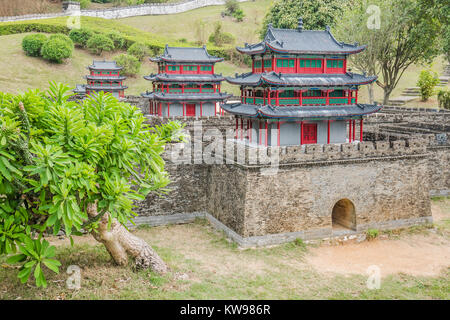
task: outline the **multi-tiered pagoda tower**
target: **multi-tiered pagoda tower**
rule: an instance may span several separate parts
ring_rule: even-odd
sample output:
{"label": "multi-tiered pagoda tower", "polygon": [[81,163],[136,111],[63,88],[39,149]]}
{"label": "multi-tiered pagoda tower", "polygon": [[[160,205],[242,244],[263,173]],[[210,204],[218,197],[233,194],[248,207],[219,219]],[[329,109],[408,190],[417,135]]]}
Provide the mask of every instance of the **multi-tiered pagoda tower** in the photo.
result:
{"label": "multi-tiered pagoda tower", "polygon": [[218,104],[231,96],[230,94],[222,93],[220,87],[221,82],[225,78],[214,73],[214,64],[224,59],[209,55],[205,47],[197,48],[186,48],[170,47],[166,45],[163,55],[149,59],[158,64],[158,73],[143,77],[147,80],[152,81],[153,85],[153,91],[140,94],[149,99],[149,104],[150,114],[166,117],[181,116],[192,117],[213,116],[224,113]]}
{"label": "multi-tiered pagoda tower", "polygon": [[298,29],[276,29],[269,24],[265,38],[262,42],[236,49],[241,53],[250,55],[252,59],[252,72],[225,79],[230,83],[240,85],[241,91],[241,103],[221,105],[223,109],[236,116],[236,138],[246,140],[252,144],[271,146],[342,143],[362,140],[363,116],[380,110],[381,106],[358,103],[358,89],[360,85],[368,84],[376,80],[376,76],[369,76],[352,73],[347,70],[347,59],[350,54],[355,54],[364,50],[366,46],[338,42],[331,33],[329,27],[322,31],[304,30],[302,19],[299,19]]}
{"label": "multi-tiered pagoda tower", "polygon": [[119,74],[122,67],[118,66],[115,61],[96,61],[94,60],[92,65],[88,66],[89,71],[89,75],[85,76],[87,83],[86,85],[77,85],[74,91],[77,94],[84,95],[88,95],[93,92],[98,92],[102,91],[111,93],[116,98],[124,98],[124,90],[128,87],[123,85],[123,81],[127,78]]}

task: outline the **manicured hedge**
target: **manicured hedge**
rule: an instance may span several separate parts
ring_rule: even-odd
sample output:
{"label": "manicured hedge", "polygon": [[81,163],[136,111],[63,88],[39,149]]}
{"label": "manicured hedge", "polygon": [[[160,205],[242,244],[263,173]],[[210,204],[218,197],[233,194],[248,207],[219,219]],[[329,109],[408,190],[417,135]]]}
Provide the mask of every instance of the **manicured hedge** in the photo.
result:
{"label": "manicured hedge", "polygon": [[47,41],[47,37],[43,34],[32,34],[24,37],[22,41],[22,47],[27,56],[38,57],[41,55],[41,49],[45,42]]}
{"label": "manicured hedge", "polygon": [[52,62],[61,63],[65,59],[71,57],[73,49],[73,42],[72,46],[64,39],[57,37],[55,37],[46,41],[42,47],[41,52],[42,57]]}
{"label": "manicured hedge", "polygon": [[[93,30],[97,33],[107,34],[119,30],[124,40],[123,48],[127,49],[133,44],[137,42],[145,44],[155,56],[163,51],[166,44],[172,46],[189,47],[194,45],[187,43],[176,41],[157,35],[151,34],[135,28],[122,24],[117,21],[91,17],[81,17],[81,24],[83,28]],[[28,21],[4,22],[0,23],[0,35],[14,34],[31,32],[54,33],[58,33],[69,34],[70,30],[67,26],[67,17],[59,17],[61,18],[44,19],[40,20]],[[208,52],[213,55],[225,58],[227,60],[242,61],[248,65],[248,57],[242,55],[236,52],[235,48],[232,46],[222,48],[208,44]]]}

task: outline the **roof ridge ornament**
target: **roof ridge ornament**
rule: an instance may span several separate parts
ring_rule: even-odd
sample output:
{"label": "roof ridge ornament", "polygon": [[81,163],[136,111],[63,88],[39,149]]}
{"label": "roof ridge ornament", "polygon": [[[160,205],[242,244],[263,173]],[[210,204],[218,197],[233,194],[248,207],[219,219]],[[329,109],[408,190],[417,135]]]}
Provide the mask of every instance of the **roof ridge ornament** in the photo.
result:
{"label": "roof ridge ornament", "polygon": [[303,20],[301,16],[298,20],[298,26],[297,30],[300,32],[302,32],[303,28]]}

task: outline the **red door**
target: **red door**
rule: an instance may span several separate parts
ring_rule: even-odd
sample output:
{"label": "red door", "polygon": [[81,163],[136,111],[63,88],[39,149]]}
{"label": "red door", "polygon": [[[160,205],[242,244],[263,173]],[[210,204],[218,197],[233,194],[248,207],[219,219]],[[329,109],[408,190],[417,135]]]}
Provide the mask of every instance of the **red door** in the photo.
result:
{"label": "red door", "polygon": [[305,123],[307,124],[303,124],[303,144],[316,144],[317,142],[317,124],[315,123]]}
{"label": "red door", "polygon": [[186,104],[186,116],[195,116],[195,111],[196,107],[195,109],[195,104]]}

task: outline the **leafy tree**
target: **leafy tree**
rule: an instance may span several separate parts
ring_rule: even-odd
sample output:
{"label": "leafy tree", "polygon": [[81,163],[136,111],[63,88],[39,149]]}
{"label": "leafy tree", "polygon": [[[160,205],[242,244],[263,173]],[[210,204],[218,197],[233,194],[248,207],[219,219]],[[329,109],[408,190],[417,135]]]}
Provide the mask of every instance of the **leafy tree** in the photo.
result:
{"label": "leafy tree", "polygon": [[209,42],[213,43],[217,46],[221,46],[224,44],[232,44],[235,40],[234,36],[232,34],[225,32],[222,31],[222,25],[220,21],[219,21],[215,23],[215,26],[214,31],[210,36],[208,40],[209,40]]}
{"label": "leafy tree", "polygon": [[120,49],[124,47],[125,45],[126,40],[125,39],[121,33],[116,31],[112,31],[106,34],[106,36],[112,40],[114,44],[114,48],[116,49]]}
{"label": "leafy tree", "polygon": [[430,70],[422,70],[419,76],[419,80],[418,80],[417,84],[420,89],[421,97],[422,101],[426,101],[432,96],[434,91],[434,87],[439,84],[439,78],[437,73]]}
{"label": "leafy tree", "polygon": [[43,45],[47,40],[47,37],[43,34],[32,34],[24,37],[22,41],[22,47],[27,56],[38,57],[41,55],[41,49]]}
{"label": "leafy tree", "polygon": [[120,72],[123,75],[129,76],[133,76],[139,73],[141,66],[141,62],[135,56],[126,54],[121,54],[116,57],[115,58],[116,63],[123,68]]}
{"label": "leafy tree", "polygon": [[73,51],[74,47],[74,44],[70,37],[66,35],[61,33],[56,33],[58,34],[54,34],[50,35],[49,40],[58,39],[65,41],[72,49]]}
{"label": "leafy tree", "polygon": [[442,108],[450,110],[450,90],[440,90],[438,93],[438,95],[439,107]]}
{"label": "leafy tree", "polygon": [[64,60],[72,56],[73,48],[73,42],[71,46],[66,40],[56,37],[55,38],[49,39],[45,42],[41,49],[41,54],[43,58],[48,60],[52,62],[60,63]]}
{"label": "leafy tree", "polygon": [[337,20],[339,22],[343,11],[349,1],[343,0],[277,0],[270,8],[263,21],[263,25],[259,35],[262,40],[267,32],[267,28],[270,22],[276,28],[281,28],[294,29],[298,27],[298,18],[303,18],[304,26],[305,29],[318,30],[323,30],[327,25],[334,26]]}
{"label": "leafy tree", "polygon": [[235,18],[237,22],[242,22],[245,16],[244,12],[243,10],[239,8],[239,9],[234,12],[233,12],[232,16],[234,17],[232,18]]}
{"label": "leafy tree", "polygon": [[42,269],[47,268],[58,273],[60,264],[55,258],[55,248],[44,239],[46,232],[57,234],[62,229],[72,242],[72,235],[84,230],[91,232],[96,239],[105,245],[115,262],[126,266],[129,256],[135,259],[136,268],[148,268],[161,273],[167,271],[167,266],[146,242],[127,231],[125,224],[132,221],[135,215],[132,210],[134,200],[142,200],[150,192],[162,193],[169,182],[161,156],[165,143],[175,138],[181,127],[179,123],[173,122],[154,128],[148,126],[142,113],[134,106],[119,102],[109,94],[100,93],[91,95],[81,104],[68,101],[70,88],[64,85],[52,83],[48,91],[31,90],[21,95],[0,93],[0,254],[13,255],[8,258],[8,263],[20,263],[21,267],[18,276],[24,284],[33,273],[37,286],[47,286]]}
{"label": "leafy tree", "polygon": [[88,50],[92,53],[99,55],[104,51],[113,51],[114,49],[114,42],[108,37],[104,35],[100,34],[95,34],[87,41],[86,46]]}
{"label": "leafy tree", "polygon": [[[440,53],[440,34],[442,30],[442,25],[437,13],[429,8],[429,2],[434,0],[375,0],[368,2],[354,3],[352,8],[345,15],[345,19],[351,21],[344,27],[344,31],[339,33],[341,37],[348,35],[348,37],[368,44],[366,51],[359,59],[367,59],[359,62],[353,60],[358,68],[379,75],[377,83],[384,91],[383,104],[388,103],[390,95],[398,83],[406,69],[413,64],[429,64]],[[368,29],[367,20],[372,13],[365,13],[369,5],[376,5],[380,10],[380,22],[379,27]]]}

